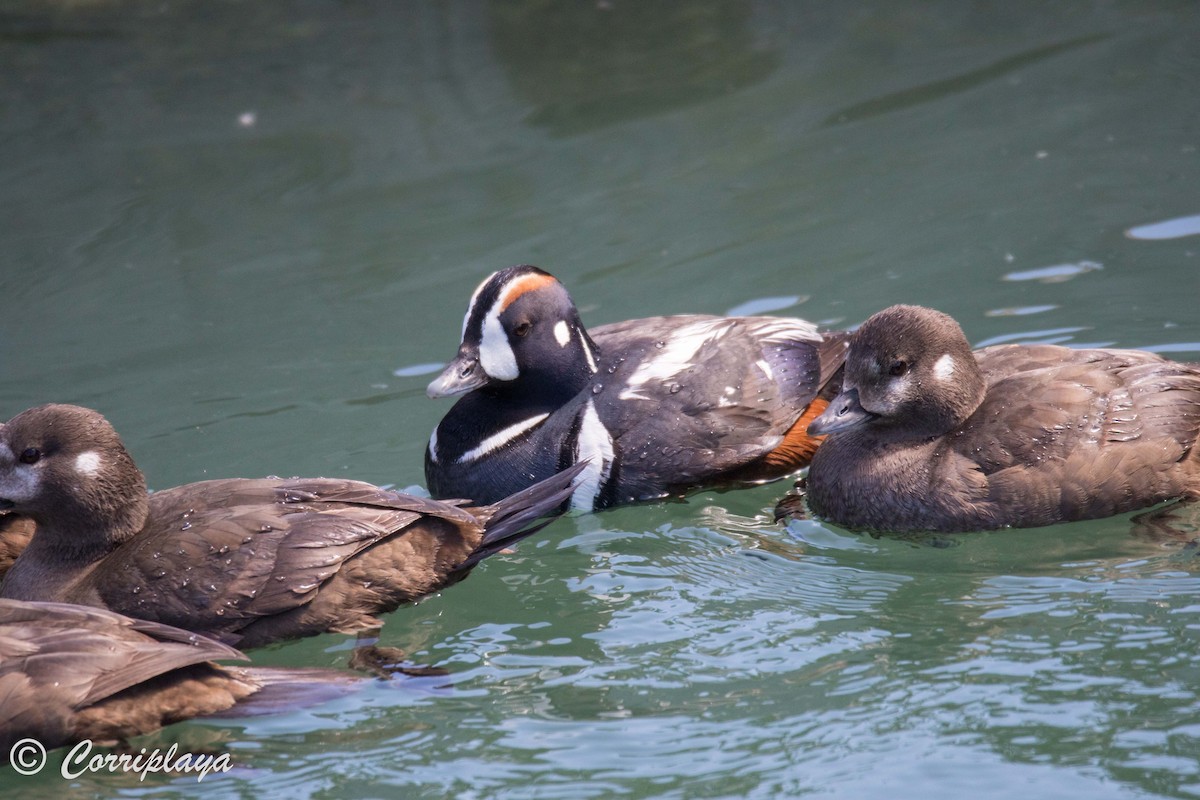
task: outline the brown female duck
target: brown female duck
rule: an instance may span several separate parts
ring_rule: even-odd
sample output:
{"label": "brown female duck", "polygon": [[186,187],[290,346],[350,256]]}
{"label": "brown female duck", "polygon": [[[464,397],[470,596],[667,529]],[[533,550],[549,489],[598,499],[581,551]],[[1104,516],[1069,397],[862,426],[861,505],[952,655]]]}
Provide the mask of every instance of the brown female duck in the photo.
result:
{"label": "brown female duck", "polygon": [[242,715],[272,711],[345,693],[358,680],[345,673],[323,669],[284,669],[217,666],[211,660],[246,659],[239,651],[208,638],[167,626],[85,606],[0,599],[0,758],[0,764],[6,763],[15,742],[30,737],[49,749],[88,739],[98,743],[121,740],[190,718],[218,713]]}
{"label": "brown female duck", "polygon": [[851,336],[841,392],[809,427],[809,434],[829,435],[814,457],[807,481],[809,507],[819,515],[839,525],[885,531],[959,531],[1036,526],[1115,515],[1172,499],[1200,495],[1200,367],[1174,362],[1145,351],[1067,348],[1049,345],[1000,345],[972,352],[960,326],[946,314],[915,306],[894,306],[872,316]]}
{"label": "brown female duck", "polygon": [[493,505],[476,507],[415,497],[355,481],[336,479],[226,479],[193,483],[147,495],[143,477],[110,424],[96,411],[69,405],[43,405],[21,413],[0,428],[0,506],[32,519],[37,531],[0,586],[0,597],[88,604],[202,633],[245,648],[326,631],[351,632],[379,627],[375,616],[461,580],[477,562],[544,526],[535,521],[562,508],[580,468],[575,467]]}

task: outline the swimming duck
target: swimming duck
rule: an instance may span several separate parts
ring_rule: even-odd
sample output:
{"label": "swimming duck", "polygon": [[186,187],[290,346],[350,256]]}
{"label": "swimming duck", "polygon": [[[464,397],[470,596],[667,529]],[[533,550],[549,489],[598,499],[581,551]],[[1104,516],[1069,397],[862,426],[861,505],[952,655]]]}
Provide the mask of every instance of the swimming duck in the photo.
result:
{"label": "swimming duck", "polygon": [[277,711],[343,694],[359,679],[330,669],[264,668],[217,666],[212,660],[247,660],[238,650],[205,637],[158,623],[137,620],[104,610],[75,605],[0,599],[0,756],[0,764],[7,763],[14,743],[31,737],[48,750],[87,739],[97,743],[125,740],[189,718],[217,713],[243,715]]}
{"label": "swimming duck", "polygon": [[588,461],[572,498],[573,508],[590,511],[634,502],[682,495],[691,490],[762,482],[785,476],[807,465],[820,440],[807,434],[808,422],[824,409],[845,355],[845,333],[819,333],[811,323],[793,318],[688,315],[635,319],[586,330],[567,290],[552,274],[523,264],[498,271],[482,282],[469,302],[457,356],[427,388],[431,398],[463,395],[436,427],[426,450],[425,475],[433,496],[469,496],[490,502],[570,465]]}
{"label": "swimming duck", "polygon": [[807,480],[807,501],[815,514],[842,526],[883,531],[962,531],[1037,526],[1109,516],[1200,493],[1200,368],[1143,351],[1009,344],[972,351],[959,325],[948,315],[923,307],[899,305],[873,315],[852,335],[841,392],[809,427],[810,434],[828,436],[812,462]]}
{"label": "swimming duck", "polygon": [[29,517],[37,526],[29,543],[0,585],[0,597],[82,603],[207,634],[243,648],[327,631],[350,632],[376,628],[381,623],[374,617],[461,580],[479,561],[544,526],[535,521],[564,507],[577,467],[492,505],[471,507],[412,496],[356,481],[336,479],[224,479],[193,483],[147,495],[144,479],[109,422],[95,410],[53,403],[22,412],[0,428],[0,506]]}

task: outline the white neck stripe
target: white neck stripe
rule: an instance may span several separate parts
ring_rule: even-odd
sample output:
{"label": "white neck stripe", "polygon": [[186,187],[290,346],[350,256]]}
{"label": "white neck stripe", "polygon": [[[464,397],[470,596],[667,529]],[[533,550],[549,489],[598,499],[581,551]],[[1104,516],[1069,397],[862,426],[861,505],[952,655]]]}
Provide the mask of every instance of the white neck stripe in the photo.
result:
{"label": "white neck stripe", "polygon": [[527,419],[505,428],[486,438],[476,447],[466,452],[457,459],[457,463],[463,463],[477,459],[499,448],[540,424],[549,416],[548,412]]}

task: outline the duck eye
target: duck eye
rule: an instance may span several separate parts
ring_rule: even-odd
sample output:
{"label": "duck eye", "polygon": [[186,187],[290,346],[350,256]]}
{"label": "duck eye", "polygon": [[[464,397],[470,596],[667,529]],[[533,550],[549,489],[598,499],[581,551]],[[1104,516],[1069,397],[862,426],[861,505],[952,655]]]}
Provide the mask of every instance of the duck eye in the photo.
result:
{"label": "duck eye", "polygon": [[19,457],[20,462],[24,464],[33,464],[40,460],[42,454],[40,450],[34,447],[29,447],[22,451]]}
{"label": "duck eye", "polygon": [[532,323],[526,321],[519,324],[513,330],[514,335],[521,337],[526,336],[532,328]]}
{"label": "duck eye", "polygon": [[908,370],[909,365],[906,361],[898,359],[891,362],[888,368],[888,374],[893,377],[899,377],[904,375]]}

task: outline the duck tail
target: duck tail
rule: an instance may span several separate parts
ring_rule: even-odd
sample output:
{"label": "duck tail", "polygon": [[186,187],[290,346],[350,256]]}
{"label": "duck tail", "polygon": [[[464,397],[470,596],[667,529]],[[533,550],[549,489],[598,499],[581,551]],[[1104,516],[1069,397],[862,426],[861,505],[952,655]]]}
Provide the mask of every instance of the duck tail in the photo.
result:
{"label": "duck tail", "polygon": [[585,460],[479,511],[486,513],[485,533],[479,545],[456,571],[467,572],[482,560],[539,531],[563,513],[575,488],[575,480],[589,462]]}
{"label": "duck tail", "polygon": [[350,694],[360,689],[369,678],[346,671],[326,668],[276,667],[227,667],[218,667],[239,682],[257,687],[253,693],[241,698],[231,707],[210,715],[221,718],[236,718],[284,713],[321,704]]}

